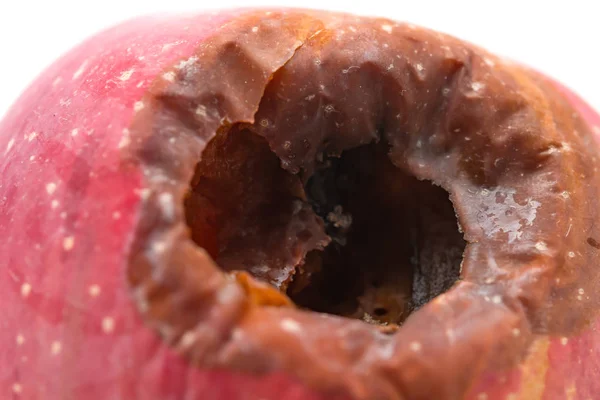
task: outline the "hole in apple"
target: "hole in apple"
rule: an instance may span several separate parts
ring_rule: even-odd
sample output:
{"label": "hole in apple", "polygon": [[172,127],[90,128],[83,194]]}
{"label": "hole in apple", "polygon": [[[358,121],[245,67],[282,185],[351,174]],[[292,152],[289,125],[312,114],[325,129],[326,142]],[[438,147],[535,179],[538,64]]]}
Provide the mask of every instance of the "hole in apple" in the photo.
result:
{"label": "hole in apple", "polygon": [[382,307],[378,307],[374,309],[374,315],[378,317],[381,317],[387,314],[387,310],[384,308]]}
{"label": "hole in apple", "polygon": [[222,269],[229,272],[244,271],[284,293],[298,306],[310,310],[353,318],[394,329],[402,323],[410,313],[450,288],[459,277],[465,242],[457,227],[455,213],[447,192],[427,181],[419,181],[391,163],[385,143],[366,145],[343,152],[341,156],[326,158],[311,177],[304,179],[281,168],[280,160],[270,149],[265,139],[240,125],[219,133],[207,146],[197,167],[186,201],[186,218],[195,242],[208,251]]}

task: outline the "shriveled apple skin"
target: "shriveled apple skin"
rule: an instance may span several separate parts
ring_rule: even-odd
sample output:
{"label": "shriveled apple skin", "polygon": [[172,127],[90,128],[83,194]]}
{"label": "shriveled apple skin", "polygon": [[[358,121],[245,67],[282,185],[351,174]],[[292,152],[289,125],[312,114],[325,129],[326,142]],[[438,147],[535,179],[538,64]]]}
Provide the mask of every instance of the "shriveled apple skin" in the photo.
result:
{"label": "shriveled apple skin", "polygon": [[[600,321],[596,318],[584,331],[569,337],[551,337],[539,335],[530,347],[528,356],[519,366],[509,371],[501,372],[491,372],[483,377],[473,386],[468,398],[476,400],[484,399],[503,400],[592,400],[598,398],[600,391]],[[596,142],[592,144],[597,146],[600,139],[600,115],[581,98],[559,82],[553,81],[554,85],[561,91],[564,96],[590,126],[595,135]],[[578,296],[594,296],[595,293],[579,292]]]}
{"label": "shriveled apple skin", "polygon": [[[333,395],[320,393],[284,375],[252,376],[228,371],[205,371],[189,365],[144,324],[132,300],[126,280],[128,251],[135,229],[144,195],[143,178],[139,167],[123,163],[123,148],[128,139],[127,130],[149,85],[164,69],[193,54],[198,45],[241,11],[229,11],[221,14],[141,18],[104,32],[73,50],[43,73],[21,97],[0,124],[0,293],[2,300],[0,316],[0,398],[45,399],[102,399],[303,400],[334,399]],[[600,338],[595,325],[571,338],[538,338],[524,364],[508,372],[490,371],[489,376],[475,377],[469,399],[595,399],[600,390]],[[575,95],[566,95],[599,132],[600,118]]]}

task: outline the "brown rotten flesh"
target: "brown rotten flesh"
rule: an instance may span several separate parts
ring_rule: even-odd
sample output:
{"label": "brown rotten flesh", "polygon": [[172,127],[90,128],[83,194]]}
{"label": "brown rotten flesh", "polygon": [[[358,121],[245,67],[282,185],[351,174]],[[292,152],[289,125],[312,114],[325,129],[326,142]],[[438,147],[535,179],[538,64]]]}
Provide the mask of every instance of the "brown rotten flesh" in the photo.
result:
{"label": "brown rotten flesh", "polygon": [[487,370],[508,369],[523,362],[536,335],[567,335],[584,328],[597,304],[597,296],[577,297],[575,292],[593,293],[598,252],[589,242],[598,238],[589,224],[598,211],[595,146],[588,128],[549,80],[529,70],[494,57],[480,49],[450,37],[389,21],[313,12],[292,12],[267,18],[251,13],[226,24],[190,58],[155,82],[130,131],[138,140],[133,156],[144,164],[149,189],[128,272],[133,294],[146,321],[194,363],[204,366],[237,369],[249,372],[284,371],[314,387],[345,392],[362,399],[457,398],[467,392],[474,378]]}
{"label": "brown rotten flesh", "polygon": [[[451,286],[458,275],[464,245],[447,192],[427,182],[420,182],[393,165],[387,156],[388,148],[382,143],[360,146],[337,156],[320,156],[313,175],[295,174],[285,171],[265,140],[247,128],[235,127],[217,136],[208,144],[198,165],[186,203],[186,213],[193,240],[210,253],[220,267],[240,278],[259,303],[275,305],[273,301],[323,312],[351,317],[386,326],[397,326],[416,308]],[[269,283],[268,290],[253,288],[255,280]]]}

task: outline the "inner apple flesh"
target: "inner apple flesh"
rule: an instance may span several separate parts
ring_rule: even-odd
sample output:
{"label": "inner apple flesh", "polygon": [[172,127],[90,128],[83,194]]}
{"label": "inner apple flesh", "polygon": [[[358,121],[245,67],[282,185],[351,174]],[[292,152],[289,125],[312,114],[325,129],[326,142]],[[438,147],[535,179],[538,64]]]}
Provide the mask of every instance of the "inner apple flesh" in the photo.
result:
{"label": "inner apple flesh", "polygon": [[308,176],[304,173],[293,174],[281,168],[281,161],[271,150],[266,140],[248,128],[240,125],[219,133],[207,146],[197,167],[186,202],[186,217],[194,241],[209,252],[223,270],[230,272],[243,271],[285,293],[297,306],[315,311],[355,318],[394,329],[413,311],[451,287],[458,278],[465,242],[457,227],[455,213],[447,192],[427,181],[420,181],[393,165],[387,154],[387,145],[382,142],[361,146],[344,152],[339,156],[323,156],[316,171]]}

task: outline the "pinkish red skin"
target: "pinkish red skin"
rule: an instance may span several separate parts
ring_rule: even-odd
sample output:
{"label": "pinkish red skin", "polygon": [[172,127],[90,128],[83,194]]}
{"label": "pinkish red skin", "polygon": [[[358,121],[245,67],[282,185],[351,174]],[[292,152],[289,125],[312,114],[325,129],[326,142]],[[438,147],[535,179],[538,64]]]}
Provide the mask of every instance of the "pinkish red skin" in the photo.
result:
{"label": "pinkish red skin", "polygon": [[14,105],[0,125],[0,238],[0,292],[3,298],[0,324],[0,399],[145,399],[149,400],[186,399],[220,400],[243,399],[324,399],[284,376],[250,377],[227,372],[208,372],[193,368],[166,346],[142,321],[129,296],[125,275],[128,250],[140,206],[141,175],[139,170],[124,170],[120,163],[119,143],[134,114],[134,104],[141,98],[156,75],[178,59],[188,58],[201,41],[236,14],[177,16],[139,19],[102,33],[75,49],[43,73]]}
{"label": "pinkish red skin", "polygon": [[[257,378],[228,371],[205,371],[190,366],[146,327],[130,299],[125,275],[128,249],[137,222],[142,184],[141,170],[122,168],[119,145],[132,119],[136,102],[141,99],[153,78],[178,59],[188,58],[203,40],[240,11],[210,15],[177,16],[139,19],[102,33],[69,53],[42,74],[14,105],[0,125],[0,291],[3,303],[0,324],[0,398],[51,399],[238,400],[309,400],[332,399],[330,395],[318,394],[281,373]],[[534,399],[523,369],[538,359],[545,368],[545,385],[539,399],[593,399],[600,390],[600,333],[594,328],[566,341],[552,338],[546,352],[535,353],[524,366],[502,374],[492,372],[479,380],[470,392],[469,399]],[[600,118],[580,99],[567,91],[567,95],[600,134]]]}

